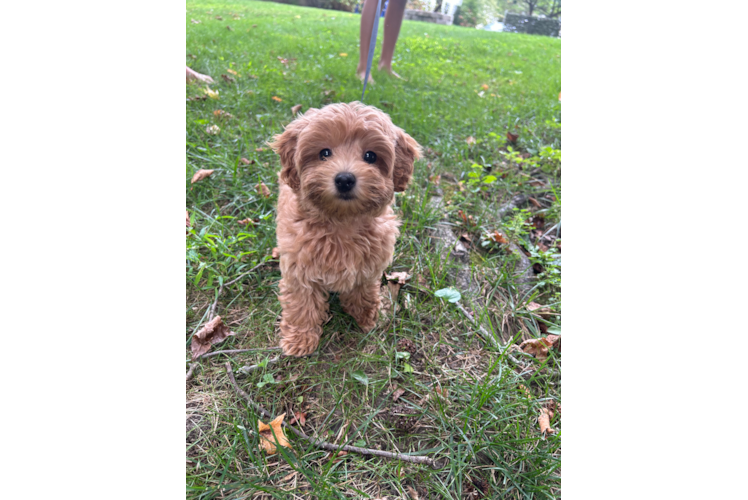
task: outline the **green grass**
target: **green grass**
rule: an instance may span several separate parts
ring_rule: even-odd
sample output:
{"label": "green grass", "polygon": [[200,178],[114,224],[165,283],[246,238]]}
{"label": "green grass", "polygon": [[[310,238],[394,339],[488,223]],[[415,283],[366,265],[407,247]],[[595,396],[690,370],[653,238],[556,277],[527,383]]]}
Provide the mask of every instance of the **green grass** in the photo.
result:
{"label": "green grass", "polygon": [[[525,381],[505,355],[486,344],[455,306],[433,296],[435,291],[450,285],[451,263],[431,246],[429,232],[445,214],[458,232],[472,238],[470,265],[481,291],[475,296],[463,293],[462,301],[502,343],[543,335],[541,330],[560,328],[560,244],[539,248],[528,221],[554,236],[560,224],[560,40],[405,21],[396,50],[394,69],[407,80],[398,80],[373,71],[376,84],[368,89],[365,102],[385,111],[426,149],[408,191],[396,197],[396,210],[404,223],[391,270],[413,273],[413,280],[401,290],[395,321],[364,336],[333,295],[331,313],[318,351],[307,359],[285,359],[237,380],[255,401],[274,414],[307,411],[306,432],[333,442],[343,426],[348,425],[339,442],[450,459],[443,470],[351,454],[337,460],[291,436],[296,452],[269,456],[259,452],[257,437],[245,429],[256,429],[257,415],[233,392],[222,364],[228,359],[236,369],[263,360],[263,354],[248,353],[204,359],[187,386],[187,497],[198,498],[407,498],[410,486],[423,498],[463,498],[479,485],[487,485],[486,498],[560,498],[560,414],[551,421],[557,433],[543,439],[536,424],[539,410],[550,398],[560,402],[560,352],[552,351],[545,366]],[[254,1],[210,3],[189,1],[187,5],[187,65],[214,77],[220,98],[200,100],[205,85],[187,85],[186,207],[193,222],[187,237],[186,347],[207,318],[219,287],[268,259],[274,246],[278,159],[265,143],[292,120],[290,106],[319,107],[327,103],[360,100],[361,84],[353,75],[358,58],[358,15]],[[213,350],[277,346],[278,270],[269,262],[222,291],[216,311],[236,334]],[[523,295],[512,273],[515,257],[491,243],[482,248],[480,237],[499,229],[530,252],[532,261],[544,266],[528,294]],[[500,217],[495,209],[519,193],[530,195],[542,205]],[[547,325],[523,307],[529,300],[552,307]],[[429,199],[441,188],[446,206],[439,214],[429,208]],[[212,176],[192,186],[189,179],[199,169],[215,169]],[[265,199],[254,187],[263,181],[273,194]],[[395,404],[390,396],[395,385],[407,391]],[[400,421],[397,407],[408,407],[414,416]],[[408,340],[415,348],[410,360],[401,359]],[[513,148],[505,139],[507,130],[520,136]],[[359,370],[368,376],[367,386],[352,375]],[[475,225],[467,225],[457,211],[472,216]],[[523,361],[540,368],[529,356],[515,352]],[[205,131],[211,124],[221,128],[216,136]],[[216,118],[217,109],[231,114],[234,118]],[[446,399],[435,392],[436,387],[449,391]],[[274,383],[258,386],[270,374]],[[232,84],[222,79],[221,73],[236,79]],[[237,223],[249,217],[251,226]]]}

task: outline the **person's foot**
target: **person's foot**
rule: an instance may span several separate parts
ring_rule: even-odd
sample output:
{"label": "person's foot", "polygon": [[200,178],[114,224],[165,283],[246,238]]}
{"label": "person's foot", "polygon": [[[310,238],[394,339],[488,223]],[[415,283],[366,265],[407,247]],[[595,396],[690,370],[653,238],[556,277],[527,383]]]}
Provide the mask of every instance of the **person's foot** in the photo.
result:
{"label": "person's foot", "polygon": [[209,76],[198,73],[186,66],[186,79],[187,83],[194,81],[198,81],[209,84],[215,83],[213,79]]}
{"label": "person's foot", "polygon": [[401,79],[402,77],[398,74],[392,70],[391,65],[387,65],[380,61],[378,65],[378,70],[386,72],[391,75],[397,78]]}
{"label": "person's foot", "polygon": [[[357,68],[356,73],[358,78],[363,82],[366,75],[366,71],[365,67],[363,70]],[[368,80],[368,84],[375,84],[370,72]]]}

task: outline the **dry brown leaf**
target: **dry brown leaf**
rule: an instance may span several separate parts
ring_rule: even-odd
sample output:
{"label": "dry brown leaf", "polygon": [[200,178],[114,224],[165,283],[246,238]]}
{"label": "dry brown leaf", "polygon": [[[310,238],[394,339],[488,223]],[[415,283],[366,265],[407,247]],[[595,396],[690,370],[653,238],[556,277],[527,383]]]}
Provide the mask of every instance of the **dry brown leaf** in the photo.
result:
{"label": "dry brown leaf", "polygon": [[538,208],[542,208],[542,206],[537,199],[533,198],[534,197],[529,197],[528,199],[534,206]]}
{"label": "dry brown leaf", "polygon": [[392,303],[396,303],[399,292],[399,291],[402,285],[396,282],[394,282],[388,281],[387,283],[390,293],[390,295]]}
{"label": "dry brown leaf", "polygon": [[287,482],[294,478],[297,473],[298,472],[294,471],[289,474],[285,476],[281,479],[281,482]]}
{"label": "dry brown leaf", "polygon": [[216,18],[214,19],[219,20],[223,20],[223,18],[219,15],[214,17]]}
{"label": "dry brown leaf", "polygon": [[192,360],[194,360],[210,350],[211,345],[219,343],[226,339],[228,336],[235,335],[234,332],[231,332],[228,326],[223,323],[220,316],[217,316],[209,322],[193,336],[191,343]]}
{"label": "dry brown leaf", "polygon": [[480,87],[484,90],[488,90],[489,88],[490,87],[486,84],[484,84]]}
{"label": "dry brown leaf", "polygon": [[234,70],[230,68],[229,67],[226,71],[234,75],[235,76],[240,76],[237,74],[239,73]]}
{"label": "dry brown leaf", "polygon": [[419,500],[419,496],[416,490],[410,486],[406,486],[406,488],[408,491],[408,493],[412,500]]}
{"label": "dry brown leaf", "polygon": [[255,151],[259,153],[263,152],[264,150],[265,152],[265,148],[259,147],[261,148],[256,148]]}
{"label": "dry brown leaf", "polygon": [[228,25],[226,27],[227,30],[232,31],[234,30]]}
{"label": "dry brown leaf", "polygon": [[507,135],[507,139],[511,142],[514,143],[517,141],[518,137],[518,135],[510,132],[507,132],[506,137]]}
{"label": "dry brown leaf", "polygon": [[191,181],[191,185],[202,180],[210,176],[215,171],[211,169],[210,170],[206,169],[199,169],[194,175]]}
{"label": "dry brown leaf", "polygon": [[282,99],[281,98],[276,96],[272,96],[272,100],[276,101],[277,102],[282,102]]}
{"label": "dry brown leaf", "polygon": [[507,242],[506,238],[504,237],[502,233],[497,232],[499,231],[494,231],[494,233],[490,234],[489,237],[494,242],[502,244],[506,244]]}
{"label": "dry brown leaf", "polygon": [[201,22],[201,21],[193,19],[191,19],[191,23],[194,24],[200,24]]}
{"label": "dry brown leaf", "polygon": [[468,136],[470,137],[466,138],[466,143],[470,145],[474,144],[476,141],[474,137],[472,136]]}
{"label": "dry brown leaf", "polygon": [[264,183],[263,181],[255,186],[256,191],[263,196],[263,197],[268,198],[272,195],[269,189]]}
{"label": "dry brown leaf", "polygon": [[435,394],[436,393],[443,398],[446,399],[448,398],[448,391],[447,389],[443,389],[440,387],[436,387],[434,390]]}
{"label": "dry brown leaf", "polygon": [[301,104],[297,104],[291,108],[292,115],[294,115],[294,116],[302,109],[302,105]]}
{"label": "dry brown leaf", "polygon": [[249,218],[247,218],[242,220],[237,221],[239,225],[240,224],[242,225],[246,224],[249,226],[253,226],[255,221]]}
{"label": "dry brown leaf", "polygon": [[559,342],[561,337],[556,335],[548,335],[547,337],[536,339],[529,339],[522,342],[518,347],[524,352],[532,355],[542,362],[547,358],[550,347],[556,347]]}
{"label": "dry brown leaf", "polygon": [[548,408],[541,408],[541,415],[537,418],[540,426],[541,433],[546,434],[552,434],[556,431],[550,427],[550,419],[551,417]]}
{"label": "dry brown leaf", "polygon": [[429,177],[430,182],[436,186],[439,186],[441,178],[441,174],[436,174],[438,175],[433,175]]}
{"label": "dry brown leaf", "polygon": [[279,249],[278,247],[274,247],[272,250],[271,255],[272,259],[276,259],[275,260],[279,259],[280,255]]}
{"label": "dry brown leaf", "polygon": [[527,310],[540,317],[544,319],[548,319],[552,316],[550,307],[543,306],[535,302],[531,302],[526,305]]}
{"label": "dry brown leaf", "polygon": [[395,281],[401,285],[405,284],[410,280],[412,276],[405,272],[392,272],[394,273],[384,275],[388,281]]}
{"label": "dry brown leaf", "polygon": [[277,445],[293,449],[292,448],[285,435],[282,426],[283,420],[286,414],[285,413],[275,418],[269,425],[264,423],[260,420],[258,420],[258,429],[260,436],[260,449],[264,449],[269,454],[273,454],[277,452]]}
{"label": "dry brown leaf", "polygon": [[296,412],[295,412],[293,417],[289,423],[291,425],[298,422],[301,426],[304,426],[306,422],[306,418],[307,414],[306,412],[302,412],[298,411]]}
{"label": "dry brown leaf", "polygon": [[393,392],[392,399],[393,401],[397,401],[405,392],[405,389],[401,388],[399,388]]}
{"label": "dry brown leaf", "polygon": [[240,160],[243,164],[248,165],[256,163],[254,159],[250,160],[246,158],[242,157]]}

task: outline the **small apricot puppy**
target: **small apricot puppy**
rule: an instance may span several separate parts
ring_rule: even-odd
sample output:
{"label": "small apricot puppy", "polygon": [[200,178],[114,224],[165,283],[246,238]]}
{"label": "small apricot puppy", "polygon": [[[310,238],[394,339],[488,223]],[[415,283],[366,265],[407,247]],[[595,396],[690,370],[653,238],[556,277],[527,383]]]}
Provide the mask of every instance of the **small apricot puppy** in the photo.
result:
{"label": "small apricot puppy", "polygon": [[328,105],[320,109],[311,109],[288,125],[283,133],[276,136],[270,146],[281,156],[280,189],[277,211],[277,239],[282,277],[280,285],[282,311],[280,347],[285,355],[304,356],[316,351],[328,311],[328,292],[339,292],[343,308],[366,333],[375,326],[379,307],[379,292],[382,273],[392,261],[399,223],[391,207],[394,193],[404,191],[412,175],[414,161],[420,157],[420,145],[401,129],[394,125],[388,115],[373,107],[354,102]]}

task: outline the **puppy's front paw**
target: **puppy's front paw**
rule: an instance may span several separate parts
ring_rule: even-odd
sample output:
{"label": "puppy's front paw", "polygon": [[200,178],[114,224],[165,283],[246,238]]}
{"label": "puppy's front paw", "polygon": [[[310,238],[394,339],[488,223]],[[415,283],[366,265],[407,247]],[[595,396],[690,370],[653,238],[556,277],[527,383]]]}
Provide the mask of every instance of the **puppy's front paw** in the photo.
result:
{"label": "puppy's front paw", "polygon": [[299,357],[311,354],[317,349],[321,333],[321,328],[303,331],[295,327],[287,326],[281,324],[281,334],[280,345],[283,355]]}

